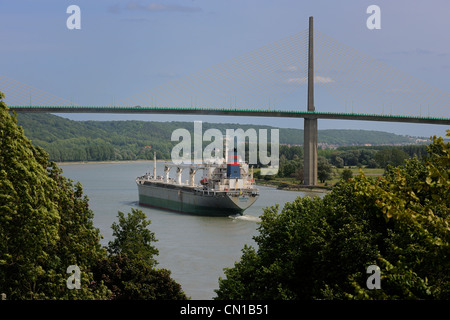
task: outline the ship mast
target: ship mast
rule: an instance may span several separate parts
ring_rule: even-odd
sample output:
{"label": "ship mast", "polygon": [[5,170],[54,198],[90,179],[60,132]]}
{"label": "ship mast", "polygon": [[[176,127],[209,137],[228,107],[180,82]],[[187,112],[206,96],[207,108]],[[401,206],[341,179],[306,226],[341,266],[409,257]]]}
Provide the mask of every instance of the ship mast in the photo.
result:
{"label": "ship mast", "polygon": [[156,179],[156,152],[154,152],[154,159],[153,174],[153,179]]}
{"label": "ship mast", "polygon": [[228,162],[228,136],[226,135],[224,139],[225,141],[224,140],[225,144],[225,150],[224,163],[227,164]]}

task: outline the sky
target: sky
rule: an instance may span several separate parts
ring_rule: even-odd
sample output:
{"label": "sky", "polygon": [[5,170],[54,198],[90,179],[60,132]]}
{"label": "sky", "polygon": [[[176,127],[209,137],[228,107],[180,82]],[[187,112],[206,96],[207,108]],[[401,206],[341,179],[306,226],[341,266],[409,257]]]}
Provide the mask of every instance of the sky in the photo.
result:
{"label": "sky", "polygon": [[[313,16],[315,28],[337,40],[448,93],[450,89],[450,0],[408,1],[347,0],[343,1],[323,0],[310,1],[288,0],[176,0],[0,0],[0,75],[10,78],[82,105],[106,105],[192,74],[304,30],[308,27],[308,17]],[[303,119],[277,119],[263,118],[166,115],[60,114],[65,117],[76,120],[135,120],[229,122],[247,124],[266,124],[280,127],[303,128]],[[358,129],[383,131],[406,135],[428,137],[432,135],[444,135],[448,126],[436,125],[335,120],[319,120],[319,129]],[[69,5],[78,5],[81,11],[80,29],[68,29],[67,21],[71,14],[66,12]],[[371,4],[380,7],[380,29],[368,29],[366,22],[370,15],[366,11]],[[316,90],[316,110],[321,111],[321,105],[334,105],[343,112],[344,108],[320,90]],[[306,101],[294,95],[288,102],[291,108],[305,109]]]}

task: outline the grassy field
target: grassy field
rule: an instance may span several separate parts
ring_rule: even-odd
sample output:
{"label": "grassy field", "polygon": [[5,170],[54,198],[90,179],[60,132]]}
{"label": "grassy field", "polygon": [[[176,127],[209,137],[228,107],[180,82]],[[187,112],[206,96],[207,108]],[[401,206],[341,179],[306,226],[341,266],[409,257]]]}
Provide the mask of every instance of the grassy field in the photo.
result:
{"label": "grassy field", "polygon": [[[373,177],[381,176],[385,173],[383,168],[361,168],[361,169],[367,177],[368,176],[375,176]],[[334,168],[335,173],[333,179],[328,181],[327,181],[329,185],[333,185],[337,183],[341,178],[342,172],[345,168]],[[353,176],[359,175],[360,171],[360,168],[355,167],[351,167],[348,169],[351,169],[353,173]]]}
{"label": "grassy field", "polygon": [[[298,180],[294,178],[281,178],[277,177],[269,180],[261,179],[256,179],[256,184],[263,185],[269,185],[282,188],[289,189],[311,189],[311,187],[302,186]],[[330,189],[341,179],[342,171],[345,169],[351,169],[354,177],[360,174],[360,168],[354,167],[347,167],[345,168],[333,168],[332,179],[328,180],[324,183],[318,183],[317,188]],[[374,177],[381,176],[385,173],[383,168],[361,168],[365,175]],[[255,173],[258,172],[259,169],[255,169]]]}

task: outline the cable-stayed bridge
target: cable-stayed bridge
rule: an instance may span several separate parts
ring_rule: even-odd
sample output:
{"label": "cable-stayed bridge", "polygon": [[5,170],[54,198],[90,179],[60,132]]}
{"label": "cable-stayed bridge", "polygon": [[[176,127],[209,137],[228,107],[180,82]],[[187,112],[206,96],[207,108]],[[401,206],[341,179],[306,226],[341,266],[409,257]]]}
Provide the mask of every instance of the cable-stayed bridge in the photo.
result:
{"label": "cable-stayed bridge", "polygon": [[187,107],[155,107],[127,106],[123,107],[119,106],[10,106],[10,109],[17,111],[28,112],[61,113],[121,113],[128,114],[132,113],[137,114],[174,114],[197,115],[226,116],[266,117],[297,118],[329,119],[342,120],[349,120],[395,122],[399,122],[420,123],[445,125],[450,124],[450,118],[444,118],[424,116],[408,116],[385,114],[344,113],[300,111],[286,110],[286,111],[263,109],[257,109],[253,110],[247,109],[223,108]]}
{"label": "cable-stayed bridge", "polygon": [[[111,105],[95,106],[79,105],[46,92],[29,86],[4,76],[0,76],[0,90],[5,93],[5,101],[12,110],[26,112],[79,113],[122,113],[187,114],[268,117],[304,118],[305,185],[317,185],[317,119],[328,119],[404,122],[450,125],[450,94],[438,89],[366,55],[314,29],[311,16],[308,29],[196,73],[121,100]],[[314,87],[321,88],[336,101],[331,109],[326,105],[315,105]],[[286,100],[299,93],[304,95],[291,107],[287,107]]]}

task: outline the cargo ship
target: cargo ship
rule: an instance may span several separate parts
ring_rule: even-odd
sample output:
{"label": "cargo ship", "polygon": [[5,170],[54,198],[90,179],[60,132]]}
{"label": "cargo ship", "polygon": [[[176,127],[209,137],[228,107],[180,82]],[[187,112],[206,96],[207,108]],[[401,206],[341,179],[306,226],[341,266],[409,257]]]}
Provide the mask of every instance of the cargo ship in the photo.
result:
{"label": "cargo ship", "polygon": [[[189,214],[221,216],[240,215],[256,201],[259,196],[259,191],[255,186],[253,176],[253,168],[249,168],[248,164],[238,159],[236,148],[228,156],[226,151],[225,158],[218,161],[207,161],[200,165],[194,165],[165,163],[163,176],[156,176],[156,154],[154,157],[153,174],[148,173],[136,178],[138,189],[140,205],[147,206]],[[181,177],[183,170],[189,170],[189,179],[183,183]],[[203,176],[199,183],[195,183],[195,176],[198,171],[203,171]],[[176,167],[176,179],[169,177],[170,170]],[[228,159],[227,163],[223,159]]]}

